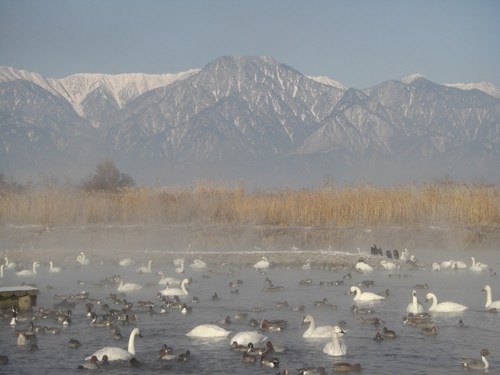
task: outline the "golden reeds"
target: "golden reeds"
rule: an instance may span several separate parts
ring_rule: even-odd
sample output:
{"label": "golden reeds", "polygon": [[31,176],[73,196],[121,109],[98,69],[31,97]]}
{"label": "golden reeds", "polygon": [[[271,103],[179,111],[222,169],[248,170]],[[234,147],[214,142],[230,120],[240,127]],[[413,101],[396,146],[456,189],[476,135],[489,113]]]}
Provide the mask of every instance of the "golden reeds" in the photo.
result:
{"label": "golden reeds", "polygon": [[115,192],[85,192],[81,190],[55,187],[44,191],[26,191],[18,193],[0,192],[0,223],[53,225],[112,224],[184,224],[188,223],[278,225],[288,226],[341,225],[416,225],[427,224],[500,225],[500,190],[497,185],[475,184],[441,183],[402,186],[386,188],[366,185],[338,187],[328,186],[313,189],[295,190],[289,189],[249,192],[240,184],[235,185],[219,182],[200,182],[193,189],[183,188],[176,189],[139,187],[123,189]]}

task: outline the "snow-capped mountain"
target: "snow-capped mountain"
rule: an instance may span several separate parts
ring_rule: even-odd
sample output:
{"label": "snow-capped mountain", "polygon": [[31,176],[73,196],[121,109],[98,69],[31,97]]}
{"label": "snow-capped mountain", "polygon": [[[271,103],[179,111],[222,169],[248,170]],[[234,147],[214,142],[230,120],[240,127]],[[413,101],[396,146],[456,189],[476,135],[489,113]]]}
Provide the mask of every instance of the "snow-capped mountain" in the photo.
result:
{"label": "snow-capped mountain", "polygon": [[100,158],[111,157],[121,169],[141,183],[185,183],[202,178],[240,180],[257,185],[310,186],[330,177],[343,181],[370,181],[380,183],[393,183],[449,176],[459,179],[500,180],[500,100],[481,91],[460,89],[434,83],[416,74],[401,80],[386,81],[365,90],[347,89],[340,83],[326,77],[308,77],[294,69],[269,57],[235,57],[225,56],[199,69],[173,75],[117,75],[77,74],[61,79],[47,79],[37,74],[0,67],[0,173],[25,179],[47,174],[79,179],[91,172]]}
{"label": "snow-capped mountain", "polygon": [[497,98],[500,98],[500,89],[491,83],[487,82],[482,82],[478,83],[450,83],[444,84],[444,85],[464,90],[470,90],[477,89]]}

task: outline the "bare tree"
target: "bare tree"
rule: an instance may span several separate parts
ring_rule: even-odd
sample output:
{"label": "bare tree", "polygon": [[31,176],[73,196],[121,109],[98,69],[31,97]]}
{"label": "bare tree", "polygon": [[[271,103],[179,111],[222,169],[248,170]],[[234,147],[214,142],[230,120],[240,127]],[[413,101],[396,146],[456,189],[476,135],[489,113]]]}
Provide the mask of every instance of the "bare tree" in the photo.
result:
{"label": "bare tree", "polygon": [[82,188],[87,191],[98,190],[115,190],[136,185],[133,178],[127,174],[120,172],[113,162],[109,159],[105,159],[97,164],[95,173],[89,175],[82,183]]}

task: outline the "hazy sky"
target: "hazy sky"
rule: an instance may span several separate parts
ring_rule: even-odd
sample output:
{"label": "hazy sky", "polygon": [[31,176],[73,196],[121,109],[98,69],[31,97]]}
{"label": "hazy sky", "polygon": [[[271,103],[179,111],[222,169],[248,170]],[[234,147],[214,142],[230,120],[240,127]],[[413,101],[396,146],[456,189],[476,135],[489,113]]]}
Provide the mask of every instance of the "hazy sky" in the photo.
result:
{"label": "hazy sky", "polygon": [[59,78],[78,72],[123,73],[137,72],[154,73],[173,73],[204,66],[222,55],[246,55],[271,56],[307,75],[326,75],[350,87],[365,88],[389,79],[398,79],[413,73],[419,73],[438,83],[490,81],[500,88],[500,0],[341,0],[198,0],[0,0],[0,64],[39,73],[46,77]]}

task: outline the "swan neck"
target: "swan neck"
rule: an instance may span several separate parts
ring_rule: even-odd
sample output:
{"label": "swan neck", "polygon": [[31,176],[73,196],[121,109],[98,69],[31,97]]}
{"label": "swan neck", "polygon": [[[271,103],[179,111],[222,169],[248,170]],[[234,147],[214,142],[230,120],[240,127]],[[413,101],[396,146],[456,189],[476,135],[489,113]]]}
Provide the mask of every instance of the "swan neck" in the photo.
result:
{"label": "swan neck", "polygon": [[491,291],[488,287],[486,290],[485,288],[486,294],[486,307],[490,305],[492,302],[492,296]]}
{"label": "swan neck", "polygon": [[484,356],[482,356],[482,360],[485,366],[484,368],[487,369],[489,368],[489,363],[486,357]]}
{"label": "swan neck", "polygon": [[137,331],[133,330],[130,336],[128,344],[128,352],[134,355],[135,355],[135,340],[136,332]]}

